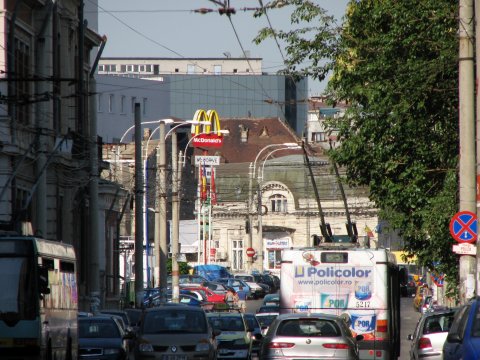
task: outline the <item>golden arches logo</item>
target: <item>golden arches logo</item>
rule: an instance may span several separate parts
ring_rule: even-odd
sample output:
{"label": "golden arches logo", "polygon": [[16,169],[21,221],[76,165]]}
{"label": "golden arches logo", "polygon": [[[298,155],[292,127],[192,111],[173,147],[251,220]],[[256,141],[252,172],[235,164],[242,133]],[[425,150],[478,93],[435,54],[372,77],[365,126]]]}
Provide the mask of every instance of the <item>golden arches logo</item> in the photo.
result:
{"label": "golden arches logo", "polygon": [[202,124],[192,125],[191,130],[191,134],[193,135],[192,144],[195,147],[219,147],[223,145],[223,136],[221,131],[220,122],[218,114],[215,110],[206,110],[200,109],[195,112],[195,114],[192,121],[203,123]]}

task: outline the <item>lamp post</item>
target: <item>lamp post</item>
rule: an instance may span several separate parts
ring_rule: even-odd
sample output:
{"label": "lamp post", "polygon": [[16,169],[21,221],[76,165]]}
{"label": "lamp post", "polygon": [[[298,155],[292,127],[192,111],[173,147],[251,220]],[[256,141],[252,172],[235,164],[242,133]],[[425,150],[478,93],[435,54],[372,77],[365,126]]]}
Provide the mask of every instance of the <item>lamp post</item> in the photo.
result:
{"label": "lamp post", "polygon": [[[144,200],[145,208],[148,208],[147,200],[148,184],[147,182],[148,178],[147,168],[148,160],[148,150],[149,144],[156,130],[159,130],[159,142],[165,141],[165,125],[168,124],[174,123],[173,119],[168,118],[166,119],[161,119],[157,121],[159,124],[150,134],[145,145],[144,172],[143,171],[144,179],[144,184],[145,188],[144,193]],[[147,273],[146,271],[147,279],[147,286],[150,286],[149,254],[150,250],[149,242],[148,229],[148,220],[147,211],[144,211],[144,241],[146,245],[146,253],[147,251],[146,261]],[[158,276],[159,267],[157,265],[159,258],[158,253],[155,257],[154,276],[155,281],[157,282]],[[156,230],[155,232],[154,238],[155,244],[155,250],[159,249],[158,235]],[[158,166],[164,171],[165,164]],[[165,153],[159,156],[165,158]],[[155,219],[158,216],[155,210]]]}
{"label": "lamp post", "polygon": [[[180,153],[181,163],[182,161],[182,167],[185,167],[186,162],[187,150],[192,141],[196,138],[202,135],[209,134],[209,132],[202,132],[197,134],[196,134],[190,138],[185,146],[183,153],[184,154]],[[172,253],[172,273],[173,273],[173,267],[174,265],[178,266],[176,257],[178,256],[178,238],[177,239],[174,235],[173,240],[173,244],[172,251],[177,251],[176,253]],[[175,294],[175,288],[178,289],[178,275],[175,276],[172,274],[172,281],[173,294]],[[215,132],[221,134],[226,135],[230,134],[230,130],[222,129]],[[177,183],[179,187],[181,183],[181,170],[177,173],[179,174]],[[200,208],[201,206],[199,201],[198,208],[198,215],[200,219]],[[198,261],[200,261],[200,253],[199,255]],[[200,240],[199,242],[199,250],[200,248]],[[173,149],[172,151],[172,157],[173,155]]]}
{"label": "lamp post", "polygon": [[[264,172],[265,164],[269,157],[276,152],[284,150],[288,150],[299,149],[302,147],[298,145],[290,146],[275,149],[269,152],[265,157],[263,161],[261,171],[258,172],[258,177],[259,181],[257,181],[258,186],[257,190],[258,208],[257,215],[258,213],[258,232],[259,250],[261,249],[263,252],[263,223],[262,204],[263,198],[262,189],[262,185],[264,181]],[[262,257],[262,263],[265,261]]]}
{"label": "lamp post", "polygon": [[179,246],[179,231],[180,209],[180,198],[179,194],[181,177],[181,168],[178,164],[178,154],[177,133],[175,130],[179,127],[187,125],[208,125],[210,122],[205,122],[193,120],[187,120],[173,128],[166,134],[166,139],[170,134],[172,138],[171,143],[172,149],[171,153],[172,165],[172,302],[177,303],[179,302],[179,268],[178,264]]}
{"label": "lamp post", "polygon": [[177,125],[173,127],[165,134],[165,122],[160,123],[158,127],[153,130],[151,136],[159,129],[159,141],[157,151],[157,162],[159,170],[159,191],[158,206],[159,210],[155,214],[155,248],[156,250],[154,279],[155,277],[155,287],[159,287],[162,289],[167,289],[167,260],[168,256],[167,233],[167,203],[166,158],[166,139],[172,134],[176,134],[175,130],[182,126],[204,124],[202,122],[191,120],[184,120],[176,119],[170,121],[168,123]]}
{"label": "lamp post", "polygon": [[[261,149],[258,153],[253,163],[250,163],[249,170],[249,184],[248,205],[247,203],[248,211],[248,228],[248,248],[256,248],[256,252],[258,253],[258,247],[253,247],[253,189],[252,191],[253,184],[253,180],[256,174],[257,161],[259,160],[261,154],[266,150],[270,148],[277,147],[284,147],[284,149],[294,148],[298,146],[298,143],[289,142],[284,143],[272,144],[267,145]],[[247,271],[250,272],[253,266],[253,257],[249,257],[247,260]],[[258,178],[257,180],[257,187],[258,185]],[[260,235],[263,237],[263,234]],[[259,199],[260,202],[260,196]]]}

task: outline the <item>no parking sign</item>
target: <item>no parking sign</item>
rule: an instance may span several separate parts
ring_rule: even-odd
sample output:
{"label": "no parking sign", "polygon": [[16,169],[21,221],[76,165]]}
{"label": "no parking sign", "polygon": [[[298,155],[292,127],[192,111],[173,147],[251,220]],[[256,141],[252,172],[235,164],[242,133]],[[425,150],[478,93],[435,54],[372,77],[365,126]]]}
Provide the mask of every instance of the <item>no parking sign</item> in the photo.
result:
{"label": "no parking sign", "polygon": [[450,232],[452,236],[457,242],[462,243],[470,243],[476,241],[477,237],[477,226],[478,220],[477,216],[473,212],[467,211],[462,211],[455,214],[451,220],[450,225]]}

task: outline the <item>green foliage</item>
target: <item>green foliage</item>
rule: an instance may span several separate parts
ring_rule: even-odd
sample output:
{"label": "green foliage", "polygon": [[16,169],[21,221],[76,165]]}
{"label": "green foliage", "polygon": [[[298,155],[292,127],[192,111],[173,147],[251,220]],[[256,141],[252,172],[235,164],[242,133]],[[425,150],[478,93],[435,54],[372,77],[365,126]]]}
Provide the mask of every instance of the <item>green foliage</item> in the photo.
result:
{"label": "green foliage", "polygon": [[391,0],[379,1],[368,0],[350,3],[333,75],[328,88],[338,101],[348,101],[352,106],[344,118],[332,122],[330,126],[338,130],[341,146],[330,154],[338,163],[346,167],[348,180],[353,185],[368,185],[372,199],[382,211],[382,215],[402,236],[409,251],[416,254],[424,265],[430,266],[439,261],[441,265],[438,270],[446,272],[450,281],[454,284],[457,274],[457,259],[451,252],[452,240],[448,231],[449,221],[457,209],[458,120],[458,71],[457,58],[458,54],[456,2],[443,0],[429,0],[423,1],[405,0],[400,2]]}
{"label": "green foliage", "polygon": [[[448,230],[449,221],[458,209],[458,49],[457,28],[458,0],[353,0],[349,2],[340,38],[336,27],[323,10],[308,1],[291,0],[281,2],[296,8],[292,13],[291,23],[305,26],[288,32],[265,29],[256,37],[257,42],[273,36],[287,43],[286,72],[310,75],[322,80],[329,70],[334,69],[327,91],[333,102],[346,101],[350,106],[345,117],[331,120],[328,128],[337,132],[341,145],[330,152],[330,156],[345,169],[348,182],[350,186],[368,186],[371,198],[381,211],[381,215],[404,238],[406,250],[416,254],[423,264],[431,267],[435,263],[442,264],[436,269],[446,273],[451,284],[455,284],[457,277],[457,257],[451,251],[452,240]],[[270,8],[278,7],[279,1],[270,2]],[[299,70],[306,60],[310,61]]]}
{"label": "green foliage", "polygon": [[[179,273],[182,274],[189,274],[189,272],[191,268],[186,262],[178,262],[179,269]],[[170,257],[167,261],[167,273],[170,274],[172,273],[172,260]]]}

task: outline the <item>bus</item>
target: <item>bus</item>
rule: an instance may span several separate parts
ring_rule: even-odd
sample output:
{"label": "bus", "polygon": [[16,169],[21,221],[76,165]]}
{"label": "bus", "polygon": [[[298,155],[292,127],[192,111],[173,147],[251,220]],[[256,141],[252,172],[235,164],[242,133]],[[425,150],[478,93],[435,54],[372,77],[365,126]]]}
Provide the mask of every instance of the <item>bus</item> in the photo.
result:
{"label": "bus", "polygon": [[78,298],[76,272],[76,259],[73,246],[32,236],[0,235],[0,357],[9,359],[48,360],[54,359],[58,360],[63,359],[68,360],[77,359],[78,337],[77,330]]}
{"label": "bus", "polygon": [[363,248],[354,244],[333,243],[311,248],[290,248],[282,251],[281,266],[280,313],[298,312],[313,313],[327,313],[339,315],[346,320],[354,336],[363,334],[363,340],[358,342],[360,359],[390,360],[399,358],[400,352],[400,310],[399,273],[395,258],[388,250]]}

